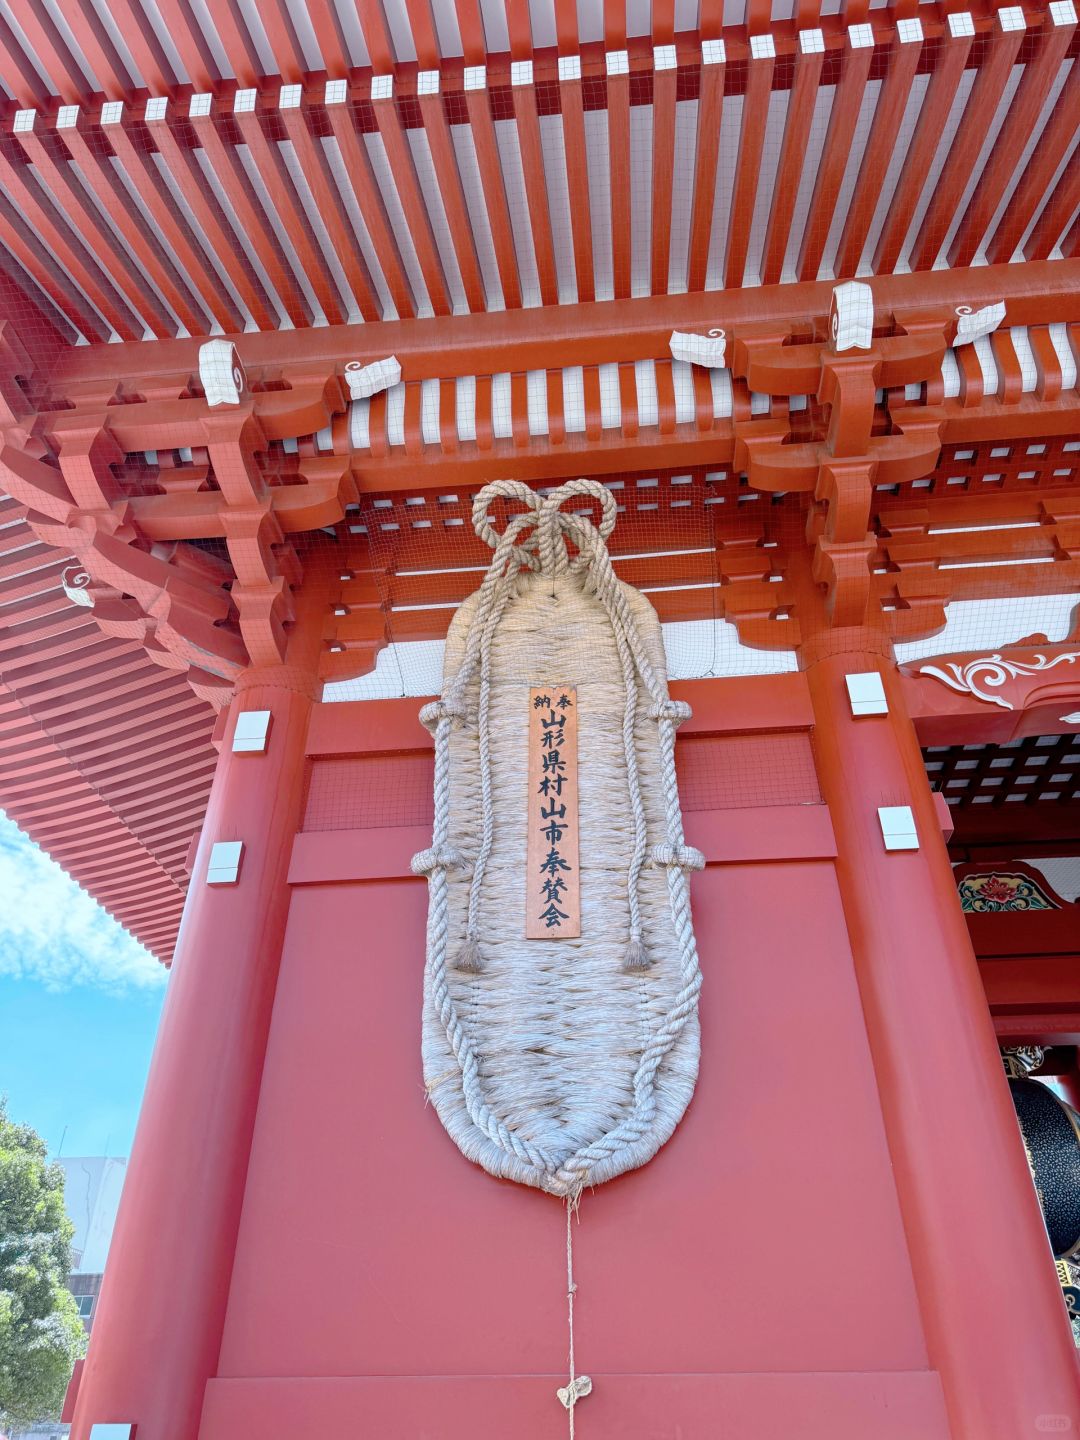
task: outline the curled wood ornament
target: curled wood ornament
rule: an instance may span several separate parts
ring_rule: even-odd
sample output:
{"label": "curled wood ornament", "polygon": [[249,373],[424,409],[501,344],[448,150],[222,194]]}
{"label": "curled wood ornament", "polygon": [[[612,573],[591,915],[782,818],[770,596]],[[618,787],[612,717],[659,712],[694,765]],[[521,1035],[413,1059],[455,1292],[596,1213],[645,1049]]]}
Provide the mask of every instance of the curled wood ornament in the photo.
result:
{"label": "curled wood ornament", "polygon": [[[543,499],[518,481],[498,481],[482,490],[474,503],[473,527],[495,553],[479,589],[459,607],[447,638],[443,696],[420,713],[435,739],[435,816],[433,842],[412,864],[430,882],[422,1045],[426,1087],[442,1123],[463,1153],[492,1173],[568,1198],[649,1160],[672,1133],[692,1097],[699,1060],[698,997],[701,981],[690,911],[688,875],[705,861],[684,839],[674,763],[675,731],[690,709],[669,697],[660,624],[648,600],[615,577],[605,543],[616,522],[615,500],[599,483],[578,479]],[[530,706],[575,705],[575,814],[564,813],[559,791],[543,793],[549,842],[568,883],[550,889],[565,918],[552,921],[555,937],[527,938],[537,878],[529,874],[530,788],[542,772],[530,760]],[[495,498],[521,506],[499,533],[488,512]],[[557,851],[571,822],[576,824],[577,853]],[[582,500],[600,503],[599,525],[583,512]],[[568,924],[564,895],[579,909]]]}

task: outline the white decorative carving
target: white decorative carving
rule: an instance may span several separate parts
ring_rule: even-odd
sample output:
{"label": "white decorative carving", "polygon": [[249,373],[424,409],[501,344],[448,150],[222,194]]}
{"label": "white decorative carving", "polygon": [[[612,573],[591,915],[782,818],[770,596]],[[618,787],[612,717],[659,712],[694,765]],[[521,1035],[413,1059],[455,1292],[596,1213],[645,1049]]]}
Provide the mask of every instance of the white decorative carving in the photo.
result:
{"label": "white decorative carving", "polygon": [[1060,717],[1060,722],[1080,727],[1080,710],[1066,714]]}
{"label": "white decorative carving", "polygon": [[867,283],[858,281],[849,281],[834,288],[833,292],[830,319],[830,333],[835,350],[840,352],[852,349],[870,349],[872,344],[874,312],[872,289]]}
{"label": "white decorative carving", "polygon": [[74,604],[82,607],[93,608],[94,600],[87,587],[91,584],[91,576],[82,566],[77,564],[69,566],[61,573],[61,585],[67,598]]}
{"label": "white decorative carving", "polygon": [[1032,663],[1008,660],[999,653],[977,658],[964,664],[952,662],[944,669],[931,665],[920,667],[919,672],[937,679],[959,693],[969,693],[979,700],[1010,710],[1016,707],[1002,696],[987,693],[987,689],[1000,688],[1011,678],[1042,673],[1062,663],[1073,663],[1080,658],[1080,651],[1063,653],[1053,657],[1038,653]]}
{"label": "white decorative carving", "polygon": [[958,346],[973,342],[990,334],[998,328],[1005,319],[1006,311],[1005,301],[1000,301],[973,312],[970,306],[962,305],[957,307],[955,312],[958,318],[954,345]]}
{"label": "white decorative carving", "polygon": [[672,332],[669,342],[670,353],[674,359],[712,369],[725,368],[726,336],[724,329],[713,328],[704,336],[692,333]]}
{"label": "white decorative carving", "polygon": [[199,351],[199,375],[208,405],[212,407],[223,404],[239,404],[246,389],[246,376],[234,346],[229,340],[216,339],[201,344]]}
{"label": "white decorative carving", "polygon": [[379,392],[387,390],[398,384],[401,379],[401,366],[396,356],[393,355],[365,365],[358,361],[351,361],[345,365],[345,377],[352,400],[367,398]]}

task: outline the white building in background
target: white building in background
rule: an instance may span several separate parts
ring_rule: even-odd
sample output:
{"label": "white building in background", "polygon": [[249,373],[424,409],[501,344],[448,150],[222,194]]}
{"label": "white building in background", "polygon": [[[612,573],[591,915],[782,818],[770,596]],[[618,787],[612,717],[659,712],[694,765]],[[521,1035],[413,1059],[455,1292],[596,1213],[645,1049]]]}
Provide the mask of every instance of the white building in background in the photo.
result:
{"label": "white building in background", "polygon": [[65,1206],[75,1228],[72,1244],[72,1271],[69,1284],[80,1305],[80,1313],[89,1332],[111,1240],[127,1163],[126,1159],[113,1157],[69,1157],[58,1161],[65,1174]]}

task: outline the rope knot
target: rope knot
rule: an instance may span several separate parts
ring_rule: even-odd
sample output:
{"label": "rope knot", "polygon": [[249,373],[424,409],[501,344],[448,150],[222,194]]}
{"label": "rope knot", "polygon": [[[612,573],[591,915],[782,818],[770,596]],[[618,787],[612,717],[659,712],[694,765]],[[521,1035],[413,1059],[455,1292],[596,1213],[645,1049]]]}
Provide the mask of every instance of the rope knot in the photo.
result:
{"label": "rope knot", "polygon": [[665,719],[669,720],[677,727],[692,717],[692,710],[690,705],[683,701],[666,698],[651,705],[647,712],[650,717],[659,721]]}
{"label": "rope knot", "polygon": [[568,1411],[580,1400],[591,1393],[593,1386],[591,1378],[587,1375],[575,1376],[568,1386],[558,1388],[556,1393],[559,1400]]}
{"label": "rope knot", "polygon": [[434,872],[468,868],[466,859],[455,847],[444,844],[430,847],[417,853],[411,860],[411,870],[414,875],[428,877]]}
{"label": "rope knot", "polygon": [[653,847],[651,853],[651,863],[656,866],[678,869],[685,871],[701,871],[705,865],[705,858],[701,851],[694,847],[684,844],[663,843]]}
{"label": "rope knot", "polygon": [[588,568],[588,557],[582,553],[571,563],[566,550],[566,540],[571,539],[578,545],[592,527],[587,511],[568,515],[561,513],[562,507],[574,498],[583,497],[598,501],[602,513],[597,528],[601,542],[606,542],[614,527],[617,515],[617,505],[608,488],[595,480],[577,479],[558,487],[543,499],[539,509],[538,552],[541,572],[546,575],[564,574],[568,569],[576,573]]}
{"label": "rope knot", "polygon": [[438,699],[423,706],[419,714],[419,720],[430,733],[434,734],[440,721],[444,719],[460,722],[466,718],[466,709],[454,700]]}

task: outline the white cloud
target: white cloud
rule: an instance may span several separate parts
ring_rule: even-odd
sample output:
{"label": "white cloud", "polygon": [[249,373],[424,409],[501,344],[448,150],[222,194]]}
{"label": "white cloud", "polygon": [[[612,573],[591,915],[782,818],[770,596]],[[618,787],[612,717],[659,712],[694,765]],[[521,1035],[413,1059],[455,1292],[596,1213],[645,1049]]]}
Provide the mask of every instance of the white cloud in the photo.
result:
{"label": "white cloud", "polygon": [[64,990],[77,985],[89,985],[115,992],[133,988],[157,988],[165,984],[168,972],[158,962],[7,818],[0,813],[0,975],[35,980],[51,990]]}

